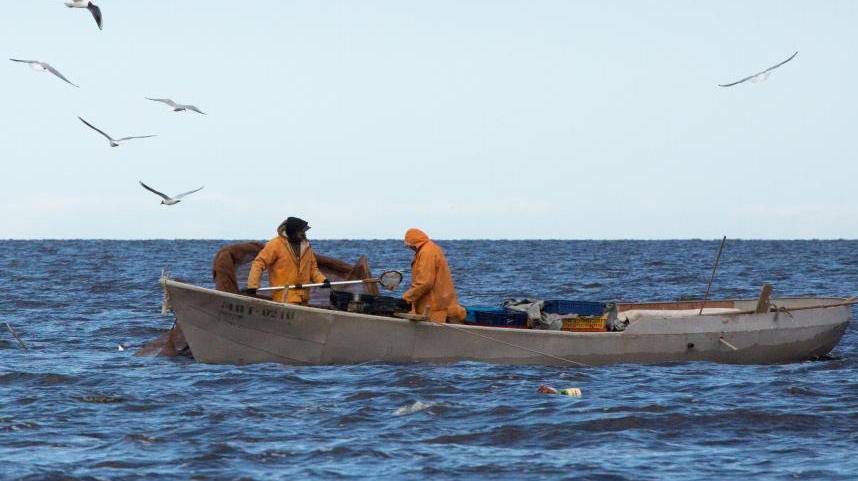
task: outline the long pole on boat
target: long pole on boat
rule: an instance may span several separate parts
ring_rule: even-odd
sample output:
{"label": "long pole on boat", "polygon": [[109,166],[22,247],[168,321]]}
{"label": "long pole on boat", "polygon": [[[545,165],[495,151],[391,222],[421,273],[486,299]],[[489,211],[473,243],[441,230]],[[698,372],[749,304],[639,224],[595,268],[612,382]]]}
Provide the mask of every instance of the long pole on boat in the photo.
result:
{"label": "long pole on boat", "polygon": [[[265,292],[289,289],[320,287],[325,284],[320,283],[312,283],[314,284],[291,285],[261,288],[257,289],[257,292]],[[373,278],[369,279],[348,281],[338,281],[328,283],[332,286],[357,284],[378,282],[380,279]]]}
{"label": "long pole on boat", "polygon": [[720,258],[726,239],[726,235],[722,239],[719,250],[717,255],[706,291],[698,315],[702,315],[706,300],[707,300],[714,277]]}
{"label": "long pole on boat", "polygon": [[402,273],[398,271],[385,271],[380,277],[357,280],[339,281],[331,282],[327,284],[322,283],[318,283],[298,285],[289,285],[261,288],[257,289],[257,292],[265,292],[281,290],[298,289],[314,287],[345,285],[368,283],[378,283],[387,289],[392,291],[396,289],[403,279]]}

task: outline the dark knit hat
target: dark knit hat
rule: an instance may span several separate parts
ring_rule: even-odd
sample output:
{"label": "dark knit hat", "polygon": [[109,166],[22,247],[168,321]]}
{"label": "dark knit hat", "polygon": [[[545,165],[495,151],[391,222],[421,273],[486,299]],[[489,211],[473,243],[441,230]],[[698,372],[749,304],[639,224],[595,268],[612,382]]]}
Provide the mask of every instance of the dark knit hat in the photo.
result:
{"label": "dark knit hat", "polygon": [[281,225],[284,229],[287,236],[293,236],[301,231],[309,229],[308,223],[300,218],[294,217],[288,217]]}

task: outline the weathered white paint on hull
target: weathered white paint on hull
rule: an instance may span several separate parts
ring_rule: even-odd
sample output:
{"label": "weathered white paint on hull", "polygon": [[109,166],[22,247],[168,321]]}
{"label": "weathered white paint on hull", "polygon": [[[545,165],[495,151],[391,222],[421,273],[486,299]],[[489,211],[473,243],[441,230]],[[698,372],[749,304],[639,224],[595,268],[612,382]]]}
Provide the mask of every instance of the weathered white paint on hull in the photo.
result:
{"label": "weathered white paint on hull", "polygon": [[[502,364],[571,365],[562,361],[505,345],[437,324],[283,304],[226,293],[168,280],[164,280],[172,308],[197,361],[208,363],[240,364],[270,362],[301,365],[348,364],[371,361],[448,363],[466,360]],[[840,340],[849,322],[849,305],[777,313],[697,316],[685,318],[645,318],[635,322],[622,332],[575,332],[493,328],[456,325],[460,329],[588,365],[701,361],[742,364],[768,364],[800,361],[827,354]],[[842,298],[777,299],[777,305],[789,308],[840,302]],[[721,342],[721,337],[737,350]],[[736,301],[737,305],[754,301]]]}

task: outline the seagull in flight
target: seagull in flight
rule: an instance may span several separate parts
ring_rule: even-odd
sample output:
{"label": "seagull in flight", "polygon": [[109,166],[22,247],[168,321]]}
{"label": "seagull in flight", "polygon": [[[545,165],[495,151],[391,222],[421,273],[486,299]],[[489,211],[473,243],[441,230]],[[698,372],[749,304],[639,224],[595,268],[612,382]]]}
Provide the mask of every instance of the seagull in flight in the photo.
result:
{"label": "seagull in flight", "polygon": [[202,189],[203,187],[187,192],[179,194],[173,197],[172,198],[164,194],[153,189],[145,184],[141,181],[138,181],[142,186],[149,191],[163,198],[160,204],[169,205],[173,205],[178,203],[184,197],[188,195],[198,191]]}
{"label": "seagull in flight", "polygon": [[765,70],[753,75],[749,76],[738,81],[727,84],[719,84],[720,87],[728,87],[736,85],[745,82],[749,80],[753,83],[760,83],[768,79],[770,72],[779,67],[785,64],[791,60],[796,56],[798,52],[795,52],[794,54],[785,60]]}
{"label": "seagull in flight", "polygon": [[97,128],[92,125],[80,117],[78,117],[83,123],[89,127],[102,135],[107,138],[111,147],[115,147],[119,146],[119,142],[121,142],[132,139],[138,139],[154,137],[157,135],[133,136],[123,137],[118,139],[114,139],[109,135]]}
{"label": "seagull in flight", "polygon": [[186,111],[193,111],[205,115],[207,115],[196,107],[197,106],[186,104],[179,104],[170,99],[145,98],[146,99],[153,101],[164,103],[168,106],[168,110],[175,112]]}
{"label": "seagull in flight", "polygon": [[69,2],[65,2],[65,5],[70,8],[85,8],[89,10],[95,20],[97,25],[100,30],[102,29],[102,16],[101,11],[99,7],[88,0],[72,0]]}
{"label": "seagull in flight", "polygon": [[79,88],[76,84],[74,84],[67,79],[57,70],[47,63],[35,60],[31,60],[13,59],[10,58],[11,61],[29,64],[32,69],[41,72],[48,71],[69,84]]}

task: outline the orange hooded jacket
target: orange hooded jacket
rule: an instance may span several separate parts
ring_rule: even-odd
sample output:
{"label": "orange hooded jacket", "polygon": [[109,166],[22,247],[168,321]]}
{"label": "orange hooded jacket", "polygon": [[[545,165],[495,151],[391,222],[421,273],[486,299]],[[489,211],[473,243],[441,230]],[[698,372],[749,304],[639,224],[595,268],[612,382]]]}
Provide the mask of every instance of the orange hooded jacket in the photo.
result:
{"label": "orange hooded jacket", "polygon": [[457,296],[445,255],[442,249],[430,240],[426,234],[418,229],[412,228],[405,233],[405,245],[416,247],[417,251],[411,265],[412,286],[403,294],[403,299],[412,304],[413,312],[422,315],[429,307],[429,317],[433,322],[444,323],[448,319],[463,321],[466,313],[464,308],[458,304]]}
{"label": "orange hooded jacket", "polygon": [[[322,283],[326,278],[318,268],[316,259],[309,242],[305,241],[300,244],[300,253],[296,256],[289,244],[285,235],[278,235],[267,243],[253,261],[247,282],[248,288],[259,288],[262,271],[267,269],[269,273],[269,285],[275,286],[316,283]],[[310,297],[310,289],[295,289],[288,291],[288,297],[286,301],[290,304],[308,305]],[[285,290],[274,291],[273,302],[283,302]]]}

